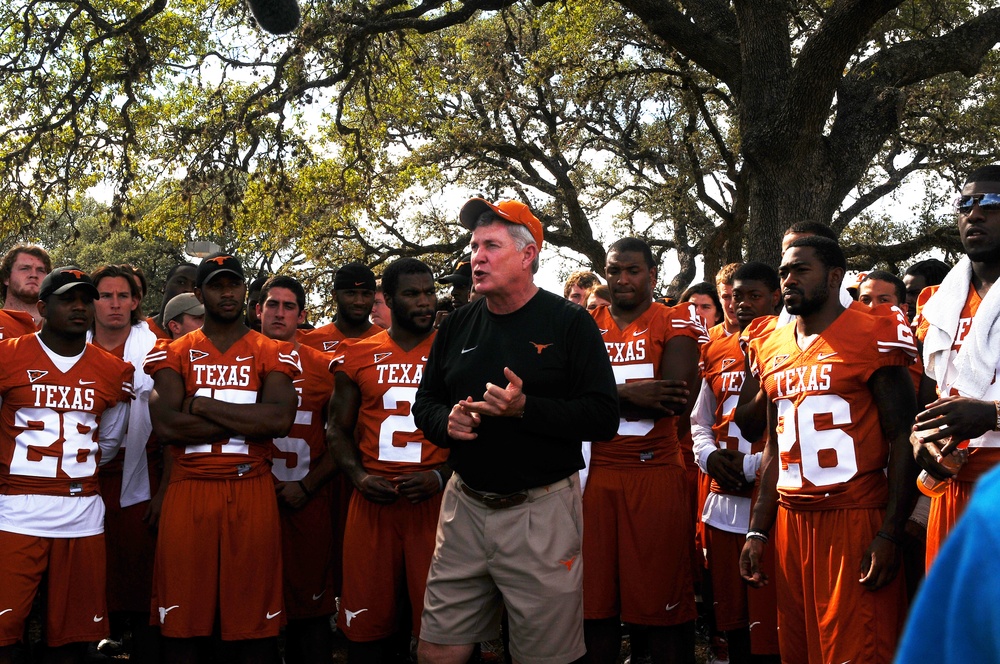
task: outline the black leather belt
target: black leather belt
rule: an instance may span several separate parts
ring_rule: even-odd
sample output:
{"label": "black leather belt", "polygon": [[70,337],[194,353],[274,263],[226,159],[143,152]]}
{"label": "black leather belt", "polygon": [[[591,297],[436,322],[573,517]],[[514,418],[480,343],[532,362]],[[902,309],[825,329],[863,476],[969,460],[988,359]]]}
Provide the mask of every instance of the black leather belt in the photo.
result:
{"label": "black leather belt", "polygon": [[489,494],[484,494],[476,491],[467,486],[464,482],[460,482],[459,487],[463,493],[491,509],[503,509],[523,504],[528,498],[527,492],[519,492],[505,495]]}
{"label": "black leather belt", "polygon": [[503,509],[520,505],[527,501],[533,501],[555,491],[569,487],[573,484],[570,478],[566,478],[547,485],[509,494],[482,493],[470,488],[456,474],[454,477],[459,489],[465,494],[490,509]]}

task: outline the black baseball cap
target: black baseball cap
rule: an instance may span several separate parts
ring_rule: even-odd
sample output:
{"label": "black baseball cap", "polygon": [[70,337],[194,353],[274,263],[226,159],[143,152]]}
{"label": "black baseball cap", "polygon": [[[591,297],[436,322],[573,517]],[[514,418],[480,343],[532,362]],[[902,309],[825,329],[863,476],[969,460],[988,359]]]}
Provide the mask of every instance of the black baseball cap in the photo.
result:
{"label": "black baseball cap", "polygon": [[472,282],[471,254],[466,254],[459,259],[454,268],[453,273],[439,278],[438,282],[444,284],[453,284],[461,286],[471,286]]}
{"label": "black baseball cap", "polygon": [[195,286],[200,288],[205,283],[218,274],[225,273],[229,273],[234,275],[245,281],[245,274],[241,263],[237,257],[222,252],[218,252],[204,258],[197,268]]}
{"label": "black baseball cap", "polygon": [[99,292],[87,273],[75,266],[64,266],[51,271],[42,281],[39,292],[39,299],[44,301],[53,294],[61,294],[77,287],[81,287],[87,290],[95,299],[99,297]]}
{"label": "black baseball cap", "polygon": [[352,262],[344,265],[337,272],[334,279],[334,290],[366,289],[376,291],[376,279],[372,270],[360,262]]}

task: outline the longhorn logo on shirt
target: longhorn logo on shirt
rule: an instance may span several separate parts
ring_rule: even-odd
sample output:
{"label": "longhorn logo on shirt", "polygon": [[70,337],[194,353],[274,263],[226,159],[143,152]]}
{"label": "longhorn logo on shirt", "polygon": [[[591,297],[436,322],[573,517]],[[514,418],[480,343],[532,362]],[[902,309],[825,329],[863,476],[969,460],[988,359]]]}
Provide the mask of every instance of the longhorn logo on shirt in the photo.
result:
{"label": "longhorn logo on shirt", "polygon": [[27,370],[27,374],[29,382],[33,383],[47,375],[49,371],[43,370]]}
{"label": "longhorn logo on shirt", "polygon": [[210,353],[194,349],[189,349],[189,362],[195,362],[208,356]]}
{"label": "longhorn logo on shirt", "polygon": [[545,344],[541,344],[534,342],[528,342],[533,346],[534,346],[538,354],[542,354],[542,351],[549,347],[553,345],[552,343]]}

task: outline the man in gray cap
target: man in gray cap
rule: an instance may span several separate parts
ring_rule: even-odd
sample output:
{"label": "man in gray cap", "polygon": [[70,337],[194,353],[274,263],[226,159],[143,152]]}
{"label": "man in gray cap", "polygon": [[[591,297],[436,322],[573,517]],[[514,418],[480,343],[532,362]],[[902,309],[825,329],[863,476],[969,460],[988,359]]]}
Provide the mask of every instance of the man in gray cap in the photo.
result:
{"label": "man in gray cap", "polygon": [[475,197],[464,205],[459,219],[472,233],[471,274],[480,299],[455,311],[442,325],[434,343],[413,408],[416,424],[433,444],[451,449],[449,464],[455,471],[444,492],[435,553],[428,576],[418,653],[422,662],[465,662],[476,643],[497,637],[501,605],[509,607],[511,655],[518,663],[556,664],[575,660],[584,655],[581,547],[581,504],[577,471],[583,467],[582,439],[604,440],[616,434],[619,416],[614,375],[598,327],[584,309],[539,288],[533,283],[543,238],[542,225],[525,204],[515,201],[488,202]]}
{"label": "man in gray cap", "polygon": [[168,302],[164,308],[163,319],[172,339],[176,339],[181,336],[202,327],[204,321],[205,311],[204,306],[193,292],[178,294]]}

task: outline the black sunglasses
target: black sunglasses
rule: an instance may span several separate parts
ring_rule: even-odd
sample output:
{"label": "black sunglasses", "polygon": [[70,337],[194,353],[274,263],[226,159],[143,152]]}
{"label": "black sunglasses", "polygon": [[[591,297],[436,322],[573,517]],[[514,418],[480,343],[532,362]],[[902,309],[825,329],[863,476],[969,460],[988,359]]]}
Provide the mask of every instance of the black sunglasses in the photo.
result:
{"label": "black sunglasses", "polygon": [[969,214],[977,203],[983,212],[1000,210],[1000,193],[986,193],[974,195],[960,196],[954,200],[955,209],[962,214]]}

